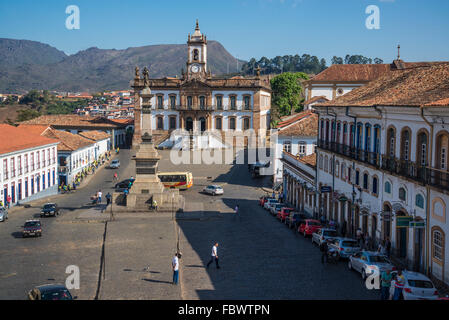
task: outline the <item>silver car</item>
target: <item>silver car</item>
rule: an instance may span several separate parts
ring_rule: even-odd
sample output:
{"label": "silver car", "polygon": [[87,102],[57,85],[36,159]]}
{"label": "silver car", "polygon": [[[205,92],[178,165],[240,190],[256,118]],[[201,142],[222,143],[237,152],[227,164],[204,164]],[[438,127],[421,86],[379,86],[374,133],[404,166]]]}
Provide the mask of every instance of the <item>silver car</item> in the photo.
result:
{"label": "silver car", "polygon": [[[401,273],[405,279],[405,284],[402,293],[404,300],[437,300],[439,297],[439,293],[430,279],[421,273],[406,270]],[[392,298],[394,293],[394,280],[393,280],[390,289],[390,298]],[[397,275],[397,271],[392,271],[393,278]]]}
{"label": "silver car", "polygon": [[222,187],[218,185],[210,185],[206,187],[203,190],[204,193],[210,194],[215,196],[216,195],[223,195],[224,193],[224,191]]}
{"label": "silver car", "polygon": [[333,239],[337,237],[338,235],[335,229],[331,229],[323,228],[321,229],[320,229],[316,232],[312,234],[312,243],[316,243],[319,247],[324,241],[326,241],[329,239]]}
{"label": "silver car", "polygon": [[272,206],[279,203],[278,200],[274,199],[269,199],[266,203],[265,201],[264,208],[266,210],[270,210]]}
{"label": "silver car", "polygon": [[6,208],[2,207],[0,207],[0,221],[3,222],[7,219],[8,219],[8,212]]}
{"label": "silver car", "polygon": [[380,273],[384,271],[388,270],[392,271],[396,269],[387,257],[377,252],[369,251],[361,251],[349,257],[348,266],[350,270],[355,270],[361,273],[363,279],[366,279],[368,276],[376,271]]}
{"label": "silver car", "polygon": [[362,250],[357,241],[349,238],[344,238],[340,237],[333,239],[331,244],[328,246],[338,251],[341,258],[348,258],[352,255]]}

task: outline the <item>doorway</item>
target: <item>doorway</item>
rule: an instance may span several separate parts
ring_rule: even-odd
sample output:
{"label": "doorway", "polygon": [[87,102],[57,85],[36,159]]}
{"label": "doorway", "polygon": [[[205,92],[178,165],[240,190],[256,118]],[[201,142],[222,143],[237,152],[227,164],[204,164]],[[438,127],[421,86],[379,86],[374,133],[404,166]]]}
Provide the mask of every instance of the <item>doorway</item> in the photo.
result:
{"label": "doorway", "polygon": [[[401,258],[406,258],[407,256],[407,234],[408,228],[406,227],[396,227],[396,240],[398,255]],[[406,216],[406,214],[402,211],[398,211],[395,216]]]}
{"label": "doorway", "polygon": [[200,128],[201,132],[207,131],[206,130],[206,121],[204,117],[202,117],[199,119],[200,123]]}

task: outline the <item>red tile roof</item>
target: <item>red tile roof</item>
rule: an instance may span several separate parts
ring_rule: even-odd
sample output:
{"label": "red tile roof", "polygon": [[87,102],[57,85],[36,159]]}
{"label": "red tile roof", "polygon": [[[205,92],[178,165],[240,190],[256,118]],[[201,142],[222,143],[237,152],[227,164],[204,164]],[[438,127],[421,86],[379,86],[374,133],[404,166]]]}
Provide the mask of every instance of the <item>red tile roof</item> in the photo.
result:
{"label": "red tile roof", "polygon": [[47,125],[51,125],[55,127],[78,128],[82,127],[103,128],[108,128],[115,129],[120,127],[124,127],[124,125],[101,117],[83,116],[75,115],[72,114],[68,115],[44,115],[31,120],[25,121],[20,124],[32,124]]}
{"label": "red tile roof", "polygon": [[53,144],[59,142],[57,140],[44,137],[37,133],[26,129],[5,124],[0,124],[0,154],[3,154],[26,149]]}
{"label": "red tile roof", "polygon": [[314,113],[310,110],[307,110],[290,117],[286,120],[281,122],[277,125],[279,135],[290,136],[316,136],[318,132],[318,115]]}
{"label": "red tile roof", "polygon": [[313,82],[317,81],[324,82],[328,81],[335,82],[333,81],[342,82],[369,82],[396,70],[404,68],[406,69],[437,64],[440,62],[404,62],[401,60],[396,60],[391,64],[335,64],[326,69],[307,82]]}
{"label": "red tile roof", "polygon": [[385,75],[373,81],[362,87],[355,89],[348,93],[333,100],[316,106],[375,106],[379,105],[388,106],[418,106],[435,103],[439,105],[444,105],[449,97],[449,62],[425,67],[419,67],[410,69],[398,70]]}
{"label": "red tile roof", "polygon": [[304,102],[304,105],[312,104],[313,103],[321,100],[325,100],[323,101],[325,102],[330,100],[328,99],[324,96],[316,96]]}

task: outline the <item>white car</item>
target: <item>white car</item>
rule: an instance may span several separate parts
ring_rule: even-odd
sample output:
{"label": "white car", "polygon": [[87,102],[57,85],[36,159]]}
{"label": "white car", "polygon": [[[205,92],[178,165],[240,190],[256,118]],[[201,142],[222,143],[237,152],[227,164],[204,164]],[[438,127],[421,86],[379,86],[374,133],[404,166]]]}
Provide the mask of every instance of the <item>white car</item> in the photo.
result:
{"label": "white car", "polygon": [[222,187],[217,185],[210,185],[206,187],[203,190],[204,193],[210,194],[215,196],[216,195],[223,195],[224,193],[224,191]]}
{"label": "white car", "polygon": [[[405,279],[405,283],[404,288],[402,293],[404,300],[437,300],[439,297],[439,293],[430,279],[424,275],[420,273],[411,271],[404,270],[402,273]],[[391,284],[390,291],[390,300],[394,294],[394,279]],[[392,271],[393,280],[398,271]]]}
{"label": "white car", "polygon": [[278,200],[276,199],[269,199],[266,203],[265,201],[264,208],[265,210],[269,210],[270,211],[272,206],[276,205],[274,204],[279,204]]}
{"label": "white car", "polygon": [[116,169],[120,167],[120,161],[116,159],[114,161],[113,159],[110,165],[111,170],[112,169]]}

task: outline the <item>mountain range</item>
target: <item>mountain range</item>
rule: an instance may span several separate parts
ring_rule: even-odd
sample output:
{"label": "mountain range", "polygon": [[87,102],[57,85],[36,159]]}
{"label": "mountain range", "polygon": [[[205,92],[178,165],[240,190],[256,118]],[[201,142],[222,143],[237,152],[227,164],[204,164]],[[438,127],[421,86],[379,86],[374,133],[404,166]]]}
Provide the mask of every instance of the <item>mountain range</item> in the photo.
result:
{"label": "mountain range", "polygon": [[[128,48],[124,50],[91,48],[69,55],[47,44],[28,40],[0,39],[0,93],[23,93],[32,89],[41,90],[45,89],[63,92],[79,92],[83,91],[94,92],[105,90],[122,90],[130,88],[130,82],[133,78],[135,66],[139,66],[142,70],[144,66],[150,67],[150,78],[159,78],[167,76],[180,76],[182,68],[186,69],[187,49],[187,44],[174,44],[152,45]],[[208,66],[211,70],[213,75],[225,74],[229,71],[237,71],[237,61],[219,42],[208,40]],[[239,67],[246,61],[238,60]]]}

